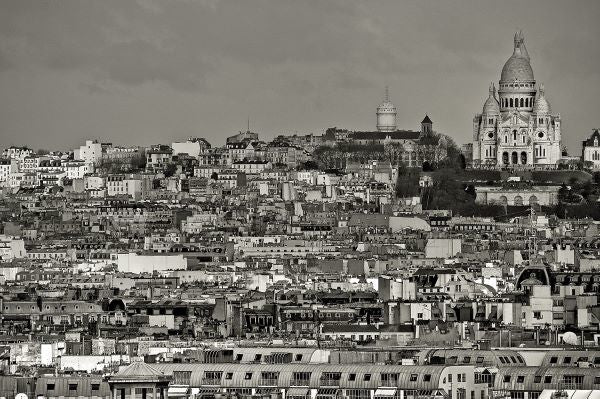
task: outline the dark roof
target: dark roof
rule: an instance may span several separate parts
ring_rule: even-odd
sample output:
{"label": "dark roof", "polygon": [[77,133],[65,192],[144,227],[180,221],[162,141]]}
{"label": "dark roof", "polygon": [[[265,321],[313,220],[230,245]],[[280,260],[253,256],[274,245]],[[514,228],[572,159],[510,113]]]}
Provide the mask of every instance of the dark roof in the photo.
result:
{"label": "dark roof", "polygon": [[389,136],[393,140],[418,140],[421,134],[419,131],[403,130],[397,130],[390,132],[368,131],[360,131],[354,132],[349,136],[354,140],[383,140]]}
{"label": "dark roof", "polygon": [[594,145],[594,139],[597,138],[600,143],[600,131],[597,129],[596,128],[588,139],[583,141],[583,146],[585,147]]}
{"label": "dark roof", "polygon": [[341,324],[337,324],[329,325],[325,324],[322,329],[323,333],[351,332],[378,332],[378,329],[373,325],[363,325]]}
{"label": "dark roof", "polygon": [[424,119],[423,119],[421,123],[424,124],[431,124],[433,123],[427,114],[426,115]]}

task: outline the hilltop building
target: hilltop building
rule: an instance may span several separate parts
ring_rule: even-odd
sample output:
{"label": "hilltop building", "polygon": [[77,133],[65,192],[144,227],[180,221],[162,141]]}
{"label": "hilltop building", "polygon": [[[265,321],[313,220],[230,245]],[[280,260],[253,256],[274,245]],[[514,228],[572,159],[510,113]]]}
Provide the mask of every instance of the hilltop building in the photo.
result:
{"label": "hilltop building", "polygon": [[561,115],[552,111],[550,104],[546,98],[543,84],[537,86],[522,32],[516,32],[514,39],[514,51],[502,69],[498,92],[492,83],[489,89],[489,95],[483,106],[482,112],[474,116],[473,123],[473,166],[495,168],[501,167],[540,168],[555,168],[561,157]]}

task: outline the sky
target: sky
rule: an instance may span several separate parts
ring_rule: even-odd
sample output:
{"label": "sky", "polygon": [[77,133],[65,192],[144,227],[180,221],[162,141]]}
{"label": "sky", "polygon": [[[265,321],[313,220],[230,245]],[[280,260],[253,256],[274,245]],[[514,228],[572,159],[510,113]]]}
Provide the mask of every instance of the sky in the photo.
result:
{"label": "sky", "polygon": [[546,94],[554,112],[559,112],[563,120],[563,142],[572,154],[579,154],[581,141],[600,125],[600,22],[600,0],[498,0],[362,0],[1,0],[0,5],[0,146],[26,145],[36,149],[73,149],[89,138],[122,145],[168,144],[191,136],[207,138],[213,145],[223,145],[226,137],[246,129],[248,117],[251,129],[267,140],[280,134],[319,134],[332,125],[353,130],[375,130],[375,108],[383,100],[385,87],[389,85],[390,97],[398,109],[397,128],[417,130],[425,113],[432,118],[435,130],[450,135],[459,144],[471,141],[473,115],[481,111],[491,81],[497,84],[503,64],[512,53],[514,31],[522,28],[537,83],[545,84]]}

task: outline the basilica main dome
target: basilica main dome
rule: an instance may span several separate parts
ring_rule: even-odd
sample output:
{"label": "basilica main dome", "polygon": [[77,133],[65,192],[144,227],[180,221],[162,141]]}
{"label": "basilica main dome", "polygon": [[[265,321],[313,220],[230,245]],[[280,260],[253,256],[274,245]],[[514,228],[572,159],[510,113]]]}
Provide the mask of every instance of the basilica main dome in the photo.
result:
{"label": "basilica main dome", "polygon": [[516,81],[523,82],[531,82],[535,80],[532,68],[530,64],[530,59],[524,43],[524,38],[521,32],[516,32],[514,40],[514,51],[511,57],[507,60],[502,69],[500,82],[506,83]]}

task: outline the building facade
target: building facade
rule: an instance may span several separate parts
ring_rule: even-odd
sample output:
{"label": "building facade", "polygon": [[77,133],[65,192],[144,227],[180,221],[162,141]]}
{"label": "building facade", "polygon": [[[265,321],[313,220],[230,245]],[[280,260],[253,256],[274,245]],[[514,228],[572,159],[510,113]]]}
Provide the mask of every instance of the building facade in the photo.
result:
{"label": "building facade", "polygon": [[591,136],[586,140],[583,141],[582,146],[582,158],[584,165],[588,165],[595,169],[600,169],[600,131],[597,129],[595,129]]}
{"label": "building facade", "polygon": [[494,84],[490,85],[488,98],[485,102],[481,113],[475,115],[473,122],[473,167],[494,168],[506,167],[533,168],[555,168],[561,157],[561,119],[560,114],[553,113],[545,94],[543,85],[536,86],[536,83],[522,32],[516,32],[514,39],[514,51],[503,67],[497,92]]}

